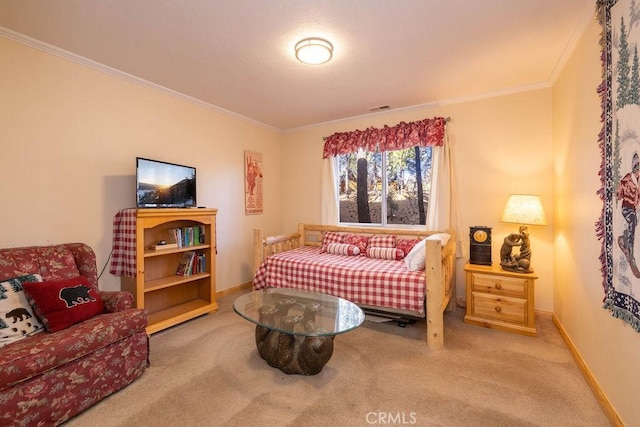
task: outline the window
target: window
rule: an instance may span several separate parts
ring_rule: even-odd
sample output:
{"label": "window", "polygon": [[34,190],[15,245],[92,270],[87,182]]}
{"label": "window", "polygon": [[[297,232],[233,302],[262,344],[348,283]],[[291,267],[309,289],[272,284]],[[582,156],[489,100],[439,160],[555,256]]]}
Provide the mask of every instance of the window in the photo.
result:
{"label": "window", "polygon": [[416,146],[407,149],[382,152],[370,152],[361,150],[356,153],[338,155],[339,181],[339,218],[341,223],[368,223],[380,225],[425,225],[431,187],[432,167],[432,147],[420,147]]}

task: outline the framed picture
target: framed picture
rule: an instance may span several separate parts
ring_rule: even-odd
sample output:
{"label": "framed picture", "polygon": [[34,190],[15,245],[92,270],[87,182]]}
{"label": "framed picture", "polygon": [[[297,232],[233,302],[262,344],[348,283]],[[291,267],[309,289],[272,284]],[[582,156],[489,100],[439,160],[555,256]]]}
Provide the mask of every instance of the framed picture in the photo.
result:
{"label": "framed picture", "polygon": [[257,152],[249,151],[244,151],[245,178],[245,214],[250,215],[263,213],[263,167],[262,154]]}
{"label": "framed picture", "polygon": [[602,159],[600,168],[601,186],[599,192],[603,205],[601,216],[597,224],[597,233],[602,242],[601,256],[604,294],[603,307],[610,311],[611,315],[624,321],[640,333],[640,268],[640,240],[638,236],[638,209],[640,205],[640,71],[638,47],[640,43],[640,4],[633,0],[598,0],[598,18],[603,29],[601,37],[603,80],[598,89],[601,98],[603,126],[599,138]]}

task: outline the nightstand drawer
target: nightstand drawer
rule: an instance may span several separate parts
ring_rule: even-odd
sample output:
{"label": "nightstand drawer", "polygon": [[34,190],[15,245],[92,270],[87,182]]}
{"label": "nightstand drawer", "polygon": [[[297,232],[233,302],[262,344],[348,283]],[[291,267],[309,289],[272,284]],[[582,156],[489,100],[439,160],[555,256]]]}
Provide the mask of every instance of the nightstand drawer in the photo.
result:
{"label": "nightstand drawer", "polygon": [[491,294],[473,292],[472,295],[473,300],[472,303],[473,310],[470,316],[478,316],[486,318],[490,318],[506,322],[525,325],[527,322],[527,303],[526,299],[515,298],[503,296],[489,295]]}
{"label": "nightstand drawer", "polygon": [[466,273],[466,314],[464,319],[465,323],[532,336],[536,336],[534,305],[535,280],[539,277],[531,273],[522,273],[503,270],[500,265],[484,266],[475,265],[467,263],[464,269]]}
{"label": "nightstand drawer", "polygon": [[490,294],[526,298],[527,294],[527,288],[526,290],[527,281],[526,279],[516,278],[494,275],[472,273],[472,292],[481,292]]}

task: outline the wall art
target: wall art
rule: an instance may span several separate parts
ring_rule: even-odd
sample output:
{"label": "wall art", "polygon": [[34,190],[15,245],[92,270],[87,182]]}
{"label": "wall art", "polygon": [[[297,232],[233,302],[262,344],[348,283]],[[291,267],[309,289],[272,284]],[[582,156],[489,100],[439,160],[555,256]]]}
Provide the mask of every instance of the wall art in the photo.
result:
{"label": "wall art", "polygon": [[630,324],[636,331],[640,332],[640,237],[638,233],[638,209],[640,205],[640,70],[638,49],[640,44],[640,4],[635,0],[597,0],[597,15],[603,30],[601,37],[602,82],[598,88],[601,99],[603,124],[599,139],[602,158],[600,173],[602,186],[598,192],[603,202],[602,214],[596,225],[598,237],[602,242],[601,259],[604,293],[604,308],[610,311],[612,316],[619,318]]}
{"label": "wall art", "polygon": [[254,214],[263,214],[263,167],[262,154],[257,152],[249,151],[245,151],[244,155],[245,167],[245,214],[249,215]]}

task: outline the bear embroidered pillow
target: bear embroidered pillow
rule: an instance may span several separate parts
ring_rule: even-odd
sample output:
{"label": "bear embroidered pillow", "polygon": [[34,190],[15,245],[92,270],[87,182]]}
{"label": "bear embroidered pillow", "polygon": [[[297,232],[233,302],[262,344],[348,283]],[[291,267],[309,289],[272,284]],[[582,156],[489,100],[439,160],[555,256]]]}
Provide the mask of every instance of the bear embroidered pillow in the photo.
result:
{"label": "bear embroidered pillow", "polygon": [[36,282],[42,280],[40,274],[31,274],[6,280],[0,283],[0,347],[14,342],[45,330],[34,314],[31,306],[28,301],[23,289],[24,282]]}
{"label": "bear embroidered pillow", "polygon": [[24,283],[24,289],[27,297],[38,317],[44,324],[46,330],[50,332],[58,331],[88,319],[104,311],[104,304],[94,287],[93,288],[85,277],[76,277],[76,278],[54,281],[47,281],[39,283]]}

